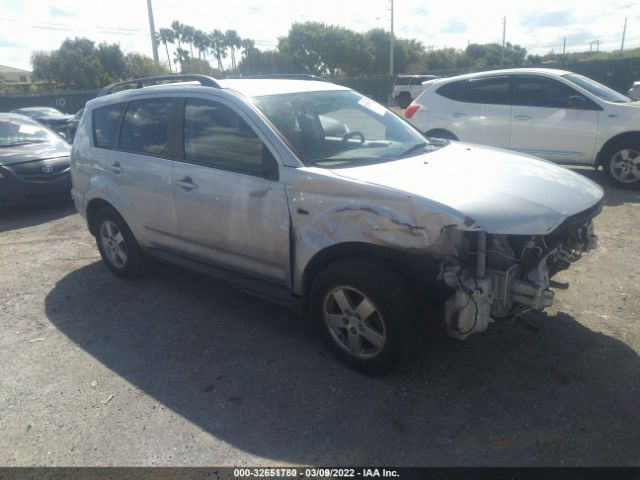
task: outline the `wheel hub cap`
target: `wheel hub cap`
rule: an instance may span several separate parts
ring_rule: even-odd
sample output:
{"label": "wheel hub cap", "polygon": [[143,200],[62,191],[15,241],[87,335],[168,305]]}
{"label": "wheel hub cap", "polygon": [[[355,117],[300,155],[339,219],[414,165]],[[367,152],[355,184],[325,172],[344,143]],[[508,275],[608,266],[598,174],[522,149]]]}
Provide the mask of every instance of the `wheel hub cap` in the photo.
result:
{"label": "wheel hub cap", "polygon": [[101,224],[99,232],[100,234],[100,240],[107,260],[114,266],[121,269],[126,264],[127,258],[127,250],[126,243],[122,234],[116,225],[111,220],[106,220]]}
{"label": "wheel hub cap", "polygon": [[611,173],[614,178],[622,183],[633,183],[640,180],[640,152],[634,149],[622,149],[613,155],[609,167]]}

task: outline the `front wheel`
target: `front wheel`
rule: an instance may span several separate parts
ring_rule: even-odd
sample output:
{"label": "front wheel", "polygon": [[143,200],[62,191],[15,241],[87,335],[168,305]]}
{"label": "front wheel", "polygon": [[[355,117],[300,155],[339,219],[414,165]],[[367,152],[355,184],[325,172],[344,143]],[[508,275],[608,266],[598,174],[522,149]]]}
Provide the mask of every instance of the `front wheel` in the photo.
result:
{"label": "front wheel", "polygon": [[411,324],[407,290],[403,279],[392,271],[380,265],[364,261],[346,261],[332,265],[320,274],[314,283],[310,298],[310,309],[315,322],[320,325],[324,339],[338,356],[351,367],[364,372],[378,374],[389,372],[401,361],[405,353]]}
{"label": "front wheel", "polygon": [[621,142],[616,144],[608,150],[603,167],[606,176],[611,183],[620,188],[636,188],[640,187],[640,143],[632,141],[630,142]]}

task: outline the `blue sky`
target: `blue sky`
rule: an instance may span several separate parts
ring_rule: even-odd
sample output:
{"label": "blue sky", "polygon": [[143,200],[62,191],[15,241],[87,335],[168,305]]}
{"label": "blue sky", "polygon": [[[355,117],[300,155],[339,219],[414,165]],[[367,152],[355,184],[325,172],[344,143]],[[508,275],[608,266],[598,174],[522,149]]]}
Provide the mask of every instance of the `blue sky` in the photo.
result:
{"label": "blue sky", "polygon": [[[395,26],[397,36],[418,38],[427,46],[464,48],[469,43],[501,42],[503,16],[507,16],[507,41],[524,46],[530,53],[545,53],[552,49],[561,52],[563,37],[567,38],[567,51],[589,50],[591,42],[600,41],[600,50],[612,50],[620,47],[624,17],[628,17],[626,48],[640,47],[640,1],[612,0],[607,2],[586,0],[511,0],[439,2],[416,0],[395,0]],[[97,42],[118,42],[124,50],[151,54],[145,0],[111,0],[103,2],[92,0],[0,0],[0,64],[29,69],[32,51],[55,49],[66,37],[85,36]],[[241,36],[255,39],[260,49],[274,48],[278,37],[284,35],[292,22],[312,20],[335,24],[362,31],[375,27],[389,28],[388,0],[318,0],[312,1],[264,0],[236,0],[228,3],[200,0],[153,0],[156,29],[167,26],[176,19],[206,31],[214,29],[236,29]]]}

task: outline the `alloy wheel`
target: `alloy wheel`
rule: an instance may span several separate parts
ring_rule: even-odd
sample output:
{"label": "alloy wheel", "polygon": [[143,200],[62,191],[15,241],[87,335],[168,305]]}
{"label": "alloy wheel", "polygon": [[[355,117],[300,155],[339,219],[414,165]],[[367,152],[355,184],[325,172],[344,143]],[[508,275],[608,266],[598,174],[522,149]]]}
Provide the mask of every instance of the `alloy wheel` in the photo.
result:
{"label": "alloy wheel", "polygon": [[330,291],[323,302],[323,319],[332,339],[342,350],[355,357],[362,359],[370,359],[377,356],[383,351],[387,338],[387,331],[382,314],[371,300],[363,293],[351,287],[341,286]]}
{"label": "alloy wheel", "polygon": [[118,268],[122,268],[126,265],[127,259],[127,248],[125,240],[122,234],[115,223],[109,220],[105,220],[101,225],[100,230],[100,239],[104,252],[111,264]]}
{"label": "alloy wheel", "polygon": [[634,149],[628,148],[617,151],[612,157],[609,164],[609,168],[612,176],[618,181],[622,183],[628,184],[636,182],[640,180],[640,152]]}

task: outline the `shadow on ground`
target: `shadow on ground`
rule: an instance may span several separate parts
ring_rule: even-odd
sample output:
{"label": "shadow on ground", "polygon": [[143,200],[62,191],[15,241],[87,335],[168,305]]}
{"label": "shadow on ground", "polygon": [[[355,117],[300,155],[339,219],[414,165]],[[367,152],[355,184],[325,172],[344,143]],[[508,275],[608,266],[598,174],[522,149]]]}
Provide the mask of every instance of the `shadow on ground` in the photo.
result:
{"label": "shadow on ground", "polygon": [[0,232],[21,229],[42,224],[68,216],[76,213],[75,207],[71,201],[59,201],[40,205],[36,205],[15,207],[0,207]]}
{"label": "shadow on ground", "polygon": [[420,355],[389,376],[372,378],[350,371],[335,360],[320,341],[289,312],[198,275],[159,265],[146,278],[133,282],[117,280],[99,263],[93,263],[64,276],[46,298],[46,312],[51,322],[70,339],[117,374],[212,435],[244,451],[281,462],[336,464],[464,465],[634,465],[640,456],[640,358],[622,342],[584,327],[568,314],[492,326],[486,333],[461,342],[445,339],[430,340]]}

